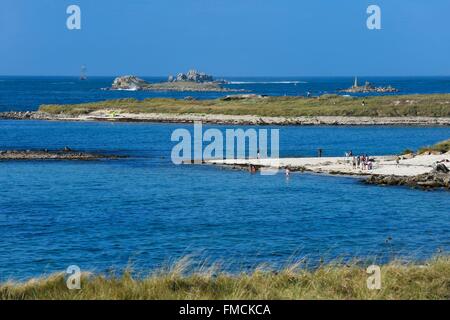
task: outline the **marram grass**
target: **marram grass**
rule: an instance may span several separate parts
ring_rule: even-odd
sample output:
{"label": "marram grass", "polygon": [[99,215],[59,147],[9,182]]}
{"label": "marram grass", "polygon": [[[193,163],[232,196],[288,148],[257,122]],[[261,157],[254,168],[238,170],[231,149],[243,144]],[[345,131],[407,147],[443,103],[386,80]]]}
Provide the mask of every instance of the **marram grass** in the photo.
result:
{"label": "marram grass", "polygon": [[312,270],[305,270],[298,264],[276,272],[257,269],[250,273],[232,275],[212,269],[185,274],[185,262],[182,261],[169,270],[157,272],[149,276],[134,278],[130,272],[126,271],[120,276],[110,276],[83,274],[81,282],[81,290],[67,290],[65,274],[57,274],[44,278],[31,280],[25,283],[15,283],[11,282],[0,285],[0,299],[148,299],[259,299],[450,299],[450,257],[437,257],[419,265],[410,263],[392,262],[381,267],[381,290],[371,290],[367,289],[367,279],[370,275],[366,273],[366,269],[356,263],[350,264],[327,264]]}
{"label": "marram grass", "polygon": [[430,152],[445,153],[450,151],[450,139],[447,140],[443,141],[442,141],[434,145],[426,147],[419,149],[418,153],[420,154]]}

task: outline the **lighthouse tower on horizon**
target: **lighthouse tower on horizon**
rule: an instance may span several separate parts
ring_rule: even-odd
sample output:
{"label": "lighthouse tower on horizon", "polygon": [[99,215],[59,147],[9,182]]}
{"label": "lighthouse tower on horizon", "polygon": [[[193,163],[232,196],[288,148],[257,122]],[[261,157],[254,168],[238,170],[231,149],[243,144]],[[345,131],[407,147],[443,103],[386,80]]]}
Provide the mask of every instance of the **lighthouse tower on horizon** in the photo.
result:
{"label": "lighthouse tower on horizon", "polygon": [[80,80],[86,80],[87,78],[87,77],[86,73],[87,69],[85,65],[82,65],[81,68],[80,76]]}

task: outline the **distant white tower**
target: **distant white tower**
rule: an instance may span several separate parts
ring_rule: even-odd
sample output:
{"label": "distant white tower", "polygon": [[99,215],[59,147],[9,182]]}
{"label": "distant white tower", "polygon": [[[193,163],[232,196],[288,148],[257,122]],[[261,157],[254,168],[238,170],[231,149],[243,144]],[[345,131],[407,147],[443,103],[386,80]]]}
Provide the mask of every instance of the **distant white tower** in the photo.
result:
{"label": "distant white tower", "polygon": [[80,76],[80,80],[87,80],[87,76],[86,73],[87,69],[85,65],[82,65],[81,68]]}

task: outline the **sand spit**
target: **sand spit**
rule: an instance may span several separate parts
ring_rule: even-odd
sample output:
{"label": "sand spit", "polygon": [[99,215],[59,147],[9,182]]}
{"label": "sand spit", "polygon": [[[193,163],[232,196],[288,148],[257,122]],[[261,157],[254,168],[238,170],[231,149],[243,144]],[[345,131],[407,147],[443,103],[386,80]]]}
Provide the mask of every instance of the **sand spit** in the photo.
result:
{"label": "sand spit", "polygon": [[429,188],[445,188],[450,189],[450,173],[436,172],[436,163],[443,163],[450,168],[450,163],[444,161],[450,160],[450,153],[438,155],[409,155],[400,157],[394,156],[374,156],[369,157],[373,165],[371,170],[360,168],[362,167],[354,168],[351,157],[293,158],[265,159],[237,159],[215,160],[206,160],[205,164],[221,165],[239,167],[248,167],[253,166],[257,168],[288,168],[292,171],[304,171],[327,174],[367,177],[366,183],[388,185],[404,185],[428,189]]}
{"label": "sand spit", "polygon": [[212,124],[251,125],[397,125],[450,126],[450,118],[438,117],[354,117],[332,116],[294,117],[263,117],[252,115],[233,115],[211,114],[180,114],[158,113],[126,113],[118,111],[108,110],[99,110],[90,113],[76,116],[64,114],[51,114],[40,112],[6,112],[0,113],[0,119],[21,120],[39,120],[62,121],[100,121],[123,122],[150,122],[173,123],[187,123],[200,122]]}

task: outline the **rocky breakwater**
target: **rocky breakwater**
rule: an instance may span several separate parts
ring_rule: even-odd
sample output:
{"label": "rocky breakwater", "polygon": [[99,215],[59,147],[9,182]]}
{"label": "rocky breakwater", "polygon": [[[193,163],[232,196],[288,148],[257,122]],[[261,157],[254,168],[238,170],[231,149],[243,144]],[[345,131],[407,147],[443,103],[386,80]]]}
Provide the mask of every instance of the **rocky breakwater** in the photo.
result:
{"label": "rocky breakwater", "polygon": [[85,152],[76,151],[67,147],[61,150],[50,151],[45,149],[43,150],[0,150],[0,161],[6,161],[29,160],[29,161],[36,160],[80,160],[87,161],[91,160],[110,159],[115,159],[124,158],[123,156],[109,155]]}

